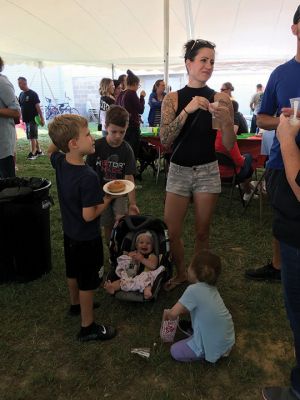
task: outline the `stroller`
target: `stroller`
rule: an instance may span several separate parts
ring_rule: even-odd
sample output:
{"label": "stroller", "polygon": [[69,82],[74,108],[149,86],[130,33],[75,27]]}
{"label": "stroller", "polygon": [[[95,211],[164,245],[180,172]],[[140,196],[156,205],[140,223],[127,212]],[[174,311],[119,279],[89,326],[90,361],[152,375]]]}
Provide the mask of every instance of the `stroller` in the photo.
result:
{"label": "stroller", "polygon": [[141,140],[140,143],[137,159],[139,163],[138,168],[138,174],[136,178],[140,180],[142,180],[142,175],[143,171],[147,169],[148,165],[152,168],[154,177],[157,172],[157,167],[156,163],[158,159],[159,155],[157,150],[155,146],[148,142],[144,140]]}
{"label": "stroller", "polygon": [[127,292],[120,290],[115,293],[115,297],[121,300],[137,302],[146,302],[157,298],[163,282],[167,281],[172,275],[172,266],[170,260],[169,241],[167,228],[164,222],[159,219],[149,216],[142,215],[132,216],[127,215],[121,218],[115,225],[112,232],[109,246],[111,269],[107,276],[107,280],[114,281],[120,278],[115,273],[117,265],[117,259],[124,251],[129,252],[135,249],[136,236],[143,232],[150,231],[152,235],[154,243],[154,252],[159,258],[159,266],[164,266],[165,270],[160,273],[156,278],[152,287],[152,298],[149,300],[144,299],[143,293],[136,291]]}

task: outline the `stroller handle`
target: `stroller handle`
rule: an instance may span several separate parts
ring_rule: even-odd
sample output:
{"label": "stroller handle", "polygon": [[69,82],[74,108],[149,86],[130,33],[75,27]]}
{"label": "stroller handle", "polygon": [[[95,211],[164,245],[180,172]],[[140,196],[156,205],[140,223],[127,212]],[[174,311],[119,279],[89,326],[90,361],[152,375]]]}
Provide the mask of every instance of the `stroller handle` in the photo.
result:
{"label": "stroller handle", "polygon": [[[144,220],[145,216],[142,217],[138,215],[136,216],[125,216],[124,219],[129,229],[133,231],[137,231],[142,229],[147,228],[147,227],[149,223],[150,222],[154,220],[154,218],[150,216],[146,216],[146,220],[145,218]],[[132,222],[133,221],[138,221],[139,219],[142,221],[141,223],[137,225]]]}

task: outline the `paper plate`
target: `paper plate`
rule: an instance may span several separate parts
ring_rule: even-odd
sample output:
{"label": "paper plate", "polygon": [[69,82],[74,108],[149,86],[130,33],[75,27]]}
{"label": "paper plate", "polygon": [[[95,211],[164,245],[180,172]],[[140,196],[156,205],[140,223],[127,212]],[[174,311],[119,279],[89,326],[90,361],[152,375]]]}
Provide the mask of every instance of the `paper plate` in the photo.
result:
{"label": "paper plate", "polygon": [[126,194],[127,194],[132,191],[135,187],[134,183],[128,180],[124,180],[118,179],[118,181],[125,183],[125,188],[122,192],[114,193],[109,191],[108,188],[108,186],[114,181],[107,182],[103,187],[104,192],[105,192],[108,194],[115,196],[122,196]]}
{"label": "paper plate", "polygon": [[37,117],[36,115],[34,119],[35,121],[38,126],[42,126],[41,119],[39,115],[37,115]]}

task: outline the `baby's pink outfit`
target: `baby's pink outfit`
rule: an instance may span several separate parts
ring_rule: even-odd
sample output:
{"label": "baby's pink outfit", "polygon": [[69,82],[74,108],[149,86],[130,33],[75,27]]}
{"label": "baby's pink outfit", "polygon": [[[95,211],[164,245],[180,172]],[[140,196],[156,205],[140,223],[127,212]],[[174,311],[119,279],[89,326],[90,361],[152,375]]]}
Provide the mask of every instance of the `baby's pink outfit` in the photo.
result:
{"label": "baby's pink outfit", "polygon": [[122,255],[117,258],[118,264],[116,269],[116,273],[120,278],[120,284],[121,290],[126,291],[136,291],[143,292],[146,287],[150,286],[152,287],[154,282],[156,278],[161,272],[165,270],[165,266],[161,266],[153,271],[142,272],[141,274],[136,275],[138,270],[138,265],[133,262],[132,258],[126,255]]}

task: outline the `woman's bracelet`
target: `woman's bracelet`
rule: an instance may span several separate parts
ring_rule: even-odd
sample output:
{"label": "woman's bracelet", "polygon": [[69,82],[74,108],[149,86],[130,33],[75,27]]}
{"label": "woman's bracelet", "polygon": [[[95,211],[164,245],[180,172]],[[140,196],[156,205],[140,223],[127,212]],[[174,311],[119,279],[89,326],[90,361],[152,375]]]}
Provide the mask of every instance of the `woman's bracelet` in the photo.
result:
{"label": "woman's bracelet", "polygon": [[183,110],[188,116],[189,114],[184,107]]}

